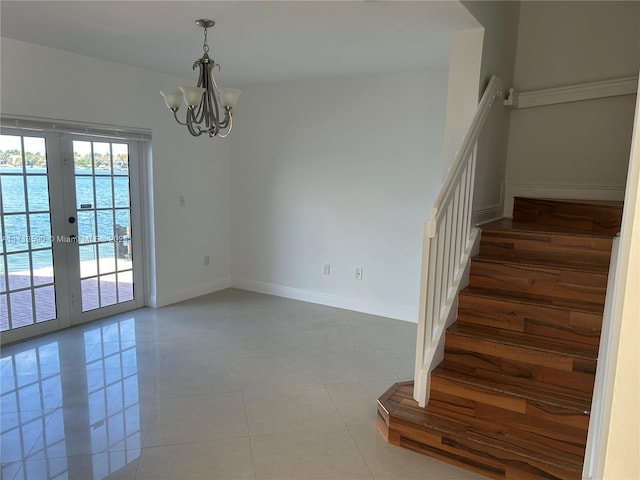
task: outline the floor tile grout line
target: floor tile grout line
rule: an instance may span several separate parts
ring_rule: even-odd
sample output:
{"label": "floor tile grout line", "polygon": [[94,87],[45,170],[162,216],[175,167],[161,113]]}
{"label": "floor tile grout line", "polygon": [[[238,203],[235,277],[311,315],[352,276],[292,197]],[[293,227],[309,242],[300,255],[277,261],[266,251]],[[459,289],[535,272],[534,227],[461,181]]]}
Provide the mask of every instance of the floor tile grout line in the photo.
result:
{"label": "floor tile grout line", "polygon": [[257,479],[257,471],[255,457],[254,453],[253,448],[252,438],[250,430],[247,409],[246,404],[246,400],[244,394],[244,388],[242,391],[243,411],[244,409],[245,423],[247,428],[249,445],[253,469],[254,479]]}

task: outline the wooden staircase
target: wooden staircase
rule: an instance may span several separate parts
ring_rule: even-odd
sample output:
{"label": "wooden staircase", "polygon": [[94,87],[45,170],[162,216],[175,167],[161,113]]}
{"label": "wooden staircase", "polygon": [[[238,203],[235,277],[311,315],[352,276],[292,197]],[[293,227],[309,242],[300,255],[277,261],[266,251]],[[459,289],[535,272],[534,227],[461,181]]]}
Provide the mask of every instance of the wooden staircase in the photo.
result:
{"label": "wooden staircase", "polygon": [[430,401],[424,409],[413,398],[413,382],[396,383],[378,399],[378,430],[390,442],[496,479],[581,479],[612,242],[621,227],[622,203],[582,202],[515,198],[513,219],[503,219],[482,226],[479,255],[471,260],[469,286],[460,292],[457,321],[446,331],[444,360],[431,372]]}

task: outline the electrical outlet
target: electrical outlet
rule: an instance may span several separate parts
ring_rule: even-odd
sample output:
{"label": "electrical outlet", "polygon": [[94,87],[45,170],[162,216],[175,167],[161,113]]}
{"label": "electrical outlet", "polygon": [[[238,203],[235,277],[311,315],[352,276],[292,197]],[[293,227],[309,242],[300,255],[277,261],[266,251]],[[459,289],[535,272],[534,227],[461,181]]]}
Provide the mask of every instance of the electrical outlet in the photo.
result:
{"label": "electrical outlet", "polygon": [[326,275],[330,275],[330,264],[324,264],[323,270],[323,274]]}
{"label": "electrical outlet", "polygon": [[363,278],[363,269],[361,268],[356,268],[355,274],[355,278],[358,280],[362,280]]}

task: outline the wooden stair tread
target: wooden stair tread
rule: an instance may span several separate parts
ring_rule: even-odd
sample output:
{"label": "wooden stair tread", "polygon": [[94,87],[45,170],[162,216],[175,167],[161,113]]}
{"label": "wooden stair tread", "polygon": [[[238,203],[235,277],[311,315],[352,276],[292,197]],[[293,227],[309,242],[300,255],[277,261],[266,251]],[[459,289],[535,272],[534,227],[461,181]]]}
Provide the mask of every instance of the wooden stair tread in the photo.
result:
{"label": "wooden stair tread", "polygon": [[539,295],[527,292],[517,293],[472,287],[466,287],[459,294],[487,298],[502,301],[561,309],[579,311],[589,313],[602,314],[604,309],[603,304],[580,301],[575,301],[568,299]]}
{"label": "wooden stair tread", "polygon": [[609,268],[604,266],[586,261],[578,262],[560,255],[556,255],[546,252],[529,252],[525,254],[519,254],[514,252],[514,254],[508,258],[496,258],[486,257],[481,255],[473,257],[472,261],[498,264],[524,266],[574,271],[578,272],[589,273],[608,274]]}
{"label": "wooden stair tread", "polygon": [[467,324],[457,322],[447,329],[447,334],[458,335],[523,348],[535,350],[556,355],[560,355],[588,360],[595,360],[598,354],[590,347],[570,341],[508,330],[503,330],[479,325]]}
{"label": "wooden stair tread", "polygon": [[577,415],[588,415],[591,407],[591,395],[584,392],[520,377],[515,377],[497,372],[467,366],[444,360],[432,371],[432,376],[436,376],[463,384],[474,389],[521,398],[572,412]]}
{"label": "wooden stair tread", "polygon": [[590,232],[560,225],[548,225],[524,222],[519,222],[511,218],[503,218],[480,225],[480,228],[484,231],[504,231],[540,233],[555,235],[569,235],[585,237],[608,238],[616,237],[616,235],[603,232]]}
{"label": "wooden stair tread", "polygon": [[413,387],[413,382],[403,382],[393,386],[379,398],[378,404],[389,416],[432,431],[444,436],[469,440],[480,445],[511,453],[526,458],[531,459],[543,464],[554,465],[562,469],[579,474],[582,469],[582,456],[569,453],[547,445],[549,443],[528,432],[523,432],[508,427],[496,428],[495,423],[472,417],[462,415],[429,405],[424,408],[419,407],[411,395]]}

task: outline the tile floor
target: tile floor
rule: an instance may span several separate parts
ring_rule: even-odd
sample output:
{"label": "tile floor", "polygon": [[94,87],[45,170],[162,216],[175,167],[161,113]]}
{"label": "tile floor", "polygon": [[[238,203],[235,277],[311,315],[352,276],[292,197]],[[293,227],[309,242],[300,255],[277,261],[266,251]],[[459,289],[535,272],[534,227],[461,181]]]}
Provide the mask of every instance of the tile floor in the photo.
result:
{"label": "tile floor", "polygon": [[411,378],[416,327],[410,323],[237,290],[228,290],[160,309],[142,309],[3,348],[1,354],[1,437],[2,479],[74,479],[85,480],[120,479],[176,480],[181,479],[394,479],[479,479],[484,478],[386,443],[376,432],[376,398],[394,382]]}

